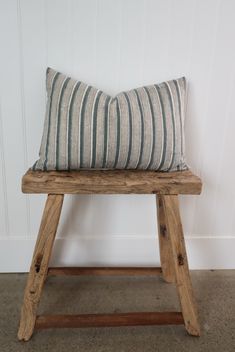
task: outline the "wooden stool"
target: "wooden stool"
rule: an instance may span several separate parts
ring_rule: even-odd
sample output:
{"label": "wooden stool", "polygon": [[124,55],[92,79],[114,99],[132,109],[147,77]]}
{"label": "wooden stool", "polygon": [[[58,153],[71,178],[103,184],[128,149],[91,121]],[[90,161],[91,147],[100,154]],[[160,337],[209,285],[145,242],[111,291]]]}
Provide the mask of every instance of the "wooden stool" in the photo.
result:
{"label": "wooden stool", "polygon": [[[130,171],[124,170],[106,171],[42,172],[29,170],[22,179],[22,192],[27,193],[46,193],[48,196],[43,214],[25,291],[18,334],[19,340],[28,341],[33,333],[34,329],[72,327],[124,326],[139,325],[184,324],[189,335],[200,336],[200,330],[189,272],[183,232],[180,216],[178,200],[178,194],[200,194],[202,186],[201,180],[189,171],[166,173],[161,173],[149,171]],[[64,194],[156,194],[160,250],[161,268],[153,267],[115,267],[64,267],[48,268],[49,261],[61,212]],[[182,312],[143,312],[131,313],[64,315],[37,315],[37,310],[42,292],[44,282],[48,274],[49,275],[153,275],[162,273],[166,282],[176,282]]]}

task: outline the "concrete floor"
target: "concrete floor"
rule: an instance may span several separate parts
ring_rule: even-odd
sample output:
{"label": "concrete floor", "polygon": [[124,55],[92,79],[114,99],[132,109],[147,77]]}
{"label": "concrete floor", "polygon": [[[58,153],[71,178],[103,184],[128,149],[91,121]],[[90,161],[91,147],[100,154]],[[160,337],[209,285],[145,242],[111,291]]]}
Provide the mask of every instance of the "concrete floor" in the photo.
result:
{"label": "concrete floor", "polygon": [[[169,351],[178,352],[191,351],[204,352],[208,351],[213,352],[219,351],[228,352],[235,352],[235,270],[228,271],[192,271],[192,278],[199,309],[202,331],[201,338],[190,337],[185,331],[183,326],[130,327],[112,328],[62,329],[54,329],[35,332],[30,342],[19,342],[16,337],[20,310],[26,278],[25,274],[0,274],[0,352],[7,352],[31,352],[42,351],[71,352],[75,351],[84,352],[111,352],[115,351],[122,352],[148,352]],[[136,278],[124,277],[50,277],[46,283],[39,313],[86,313],[161,310],[178,310],[179,306],[174,285],[164,283],[160,277],[140,277]]]}

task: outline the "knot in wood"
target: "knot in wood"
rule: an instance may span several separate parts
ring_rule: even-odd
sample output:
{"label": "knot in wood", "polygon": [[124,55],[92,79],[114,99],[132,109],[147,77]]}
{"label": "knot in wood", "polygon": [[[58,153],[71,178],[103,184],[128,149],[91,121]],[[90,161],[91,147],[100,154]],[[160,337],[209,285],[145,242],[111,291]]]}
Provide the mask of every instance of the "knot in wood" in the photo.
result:
{"label": "knot in wood", "polygon": [[167,233],[167,230],[165,225],[160,225],[160,232],[163,237],[166,237]]}
{"label": "knot in wood", "polygon": [[38,256],[36,258],[35,267],[35,271],[38,273],[40,270],[42,259],[43,258],[42,254],[38,254]]}
{"label": "knot in wood", "polygon": [[177,258],[178,258],[178,264],[180,265],[184,265],[184,256],[183,258],[182,254],[179,254]]}

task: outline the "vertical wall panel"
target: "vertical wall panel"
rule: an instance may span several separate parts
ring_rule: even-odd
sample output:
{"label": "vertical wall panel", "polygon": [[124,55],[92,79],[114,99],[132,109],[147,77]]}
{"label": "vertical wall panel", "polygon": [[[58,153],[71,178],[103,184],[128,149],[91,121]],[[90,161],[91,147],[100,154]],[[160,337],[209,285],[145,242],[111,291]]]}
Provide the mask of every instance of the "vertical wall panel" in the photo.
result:
{"label": "vertical wall panel", "polygon": [[110,94],[114,94],[118,92],[120,61],[121,40],[122,30],[122,19],[124,8],[123,1],[118,1],[114,2],[112,1],[102,0],[98,2],[96,18],[96,27],[95,31],[96,35],[96,43],[95,54],[96,64],[95,62],[96,70],[96,76],[95,80],[97,83],[102,82],[102,89]]}
{"label": "vertical wall panel", "polygon": [[20,37],[19,4],[17,1],[5,1],[0,12],[1,14],[0,26],[1,46],[1,63],[0,67],[1,79],[2,121],[6,179],[7,181],[6,190],[8,198],[8,212],[10,220],[9,227],[9,231],[10,235],[19,236],[25,236],[30,233],[28,224],[29,218],[29,209],[27,199],[21,192],[21,178],[27,166],[27,151],[25,137],[24,105],[22,91],[22,73],[20,47]]}
{"label": "vertical wall panel", "polygon": [[8,204],[6,188],[6,184],[5,165],[5,159],[3,141],[3,133],[2,118],[1,103],[1,99],[0,101],[0,237],[8,236],[9,234],[9,229],[8,208]]}
{"label": "vertical wall panel", "polygon": [[[234,216],[232,204],[234,195],[233,189],[229,192],[229,185],[231,185],[231,175],[235,170],[235,165],[231,151],[231,144],[227,143],[231,137],[231,131],[234,127],[234,122],[231,120],[234,119],[234,110],[232,106],[234,103],[234,95],[235,91],[234,87],[235,73],[235,46],[230,44],[234,41],[234,2],[227,0],[221,3],[221,22],[218,33],[218,46],[215,54],[216,58],[214,76],[216,76],[213,87],[213,92],[211,104],[210,116],[216,115],[212,122],[216,125],[213,129],[213,137],[208,147],[209,154],[205,161],[205,164],[210,160],[212,170],[218,168],[215,179],[215,191],[212,200],[212,214],[219,213],[220,220],[211,218],[211,228],[210,232],[216,235],[220,235],[222,229],[224,235],[231,234],[231,230],[226,226],[220,226],[227,220],[227,216],[232,217]],[[216,111],[214,106],[213,101],[218,94],[219,87],[219,99]],[[210,175],[212,176],[212,171]]]}
{"label": "vertical wall panel", "polygon": [[96,41],[97,19],[98,1],[96,0],[80,1],[72,0],[71,7],[71,28],[70,49],[72,64],[72,72],[75,76],[88,83],[93,84],[95,83],[96,75]]}
{"label": "vertical wall panel", "polygon": [[68,26],[70,13],[69,11],[70,7],[70,1],[56,0],[50,0],[46,2],[46,7],[47,43],[47,52],[48,66],[52,67],[59,70],[63,70],[69,73],[70,60],[69,59],[70,54],[69,49],[70,45],[69,28]]}
{"label": "vertical wall panel", "polygon": [[145,34],[146,30],[145,23],[146,5],[146,1],[140,0],[132,0],[130,1],[124,1],[122,7],[121,25],[120,52],[120,60],[118,70],[119,75],[118,80],[118,90],[123,90],[130,89],[134,86],[138,86],[141,84],[143,67],[144,45]]}
{"label": "vertical wall panel", "polygon": [[234,155],[235,148],[234,145],[235,117],[234,119],[235,113],[234,99],[235,93],[235,64],[231,70],[232,86],[228,93],[229,97],[228,96],[229,101],[226,107],[225,112],[225,116],[227,120],[227,127],[225,133],[219,174],[217,178],[217,184],[215,196],[215,202],[214,211],[217,215],[214,220],[212,227],[211,233],[215,234],[218,236],[229,236],[234,235],[235,224],[234,220],[235,208],[235,187],[233,187],[234,181],[235,160]]}
{"label": "vertical wall panel", "polygon": [[[234,42],[234,30],[235,26],[233,17],[234,5],[232,1],[221,1],[218,22],[218,27],[216,35],[216,44],[214,53],[208,99],[208,107],[206,119],[204,142],[205,147],[201,156],[201,170],[206,182],[206,186],[201,201],[200,207],[197,208],[199,218],[206,216],[206,221],[199,223],[198,229],[197,233],[207,233],[216,234],[216,230],[214,226],[217,214],[217,207],[219,200],[216,195],[218,185],[223,179],[223,172],[221,163],[226,153],[224,148],[226,128],[230,128],[227,123],[228,119],[228,109],[234,76],[235,45],[230,44]],[[233,166],[231,165],[230,173],[233,171]]]}
{"label": "vertical wall panel", "polygon": [[188,76],[188,67],[191,60],[192,48],[192,38],[195,20],[196,18],[195,14],[196,0],[192,1],[184,0],[179,0],[177,1],[172,1],[171,6],[170,15],[170,21],[169,25],[170,29],[169,48],[165,66],[168,68],[168,75],[176,77]]}
{"label": "vertical wall panel", "polygon": [[[164,1],[158,0],[150,0],[146,2],[146,15],[145,22],[146,28],[144,50],[144,56],[143,79],[146,83],[151,84],[154,82],[160,82],[170,78],[169,71],[168,63],[169,55],[170,34],[171,12],[171,2],[168,0]],[[137,37],[133,40],[138,43]]]}

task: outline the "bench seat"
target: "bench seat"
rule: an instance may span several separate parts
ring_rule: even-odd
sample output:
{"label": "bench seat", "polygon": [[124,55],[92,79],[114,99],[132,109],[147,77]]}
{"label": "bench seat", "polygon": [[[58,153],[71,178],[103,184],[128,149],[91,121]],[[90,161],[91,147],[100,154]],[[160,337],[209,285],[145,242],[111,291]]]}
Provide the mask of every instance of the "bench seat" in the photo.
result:
{"label": "bench seat", "polygon": [[190,170],[174,172],[162,172],[135,170],[94,170],[70,171],[36,171],[28,170],[22,180],[22,189],[23,193],[67,194],[166,194],[201,194],[202,183],[199,177],[193,174]]}

